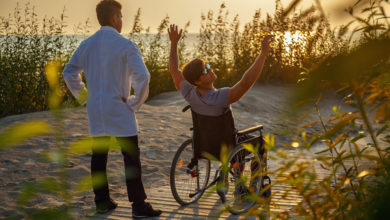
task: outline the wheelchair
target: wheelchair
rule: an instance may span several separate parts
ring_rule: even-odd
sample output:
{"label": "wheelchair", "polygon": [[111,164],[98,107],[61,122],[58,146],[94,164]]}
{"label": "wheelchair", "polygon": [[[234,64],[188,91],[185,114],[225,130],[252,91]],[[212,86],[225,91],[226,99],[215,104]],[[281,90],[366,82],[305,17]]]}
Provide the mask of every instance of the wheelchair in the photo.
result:
{"label": "wheelchair", "polygon": [[[243,130],[237,131],[234,126],[234,119],[229,107],[222,116],[205,116],[196,113],[191,109],[193,124],[193,133],[192,138],[184,141],[178,149],[173,159],[170,171],[170,185],[173,196],[178,203],[182,205],[187,205],[195,202],[200,199],[204,192],[213,186],[216,186],[216,190],[222,202],[227,210],[233,214],[241,214],[247,212],[255,203],[258,196],[269,198],[271,194],[271,180],[267,173],[267,151],[264,146],[263,133],[262,135],[263,126],[259,125]],[[215,173],[211,182],[209,183],[210,177],[211,163],[210,159],[218,160],[221,164]],[[184,112],[191,108],[189,105],[182,110]]]}

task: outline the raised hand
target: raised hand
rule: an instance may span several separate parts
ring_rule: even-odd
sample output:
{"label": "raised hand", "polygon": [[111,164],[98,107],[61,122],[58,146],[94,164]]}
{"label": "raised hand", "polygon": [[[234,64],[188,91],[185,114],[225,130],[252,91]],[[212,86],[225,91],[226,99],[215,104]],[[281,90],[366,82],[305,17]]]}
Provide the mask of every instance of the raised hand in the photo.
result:
{"label": "raised hand", "polygon": [[182,30],[181,28],[178,32],[178,28],[177,25],[173,24],[168,28],[168,34],[171,42],[173,43],[177,43],[180,39],[182,35]]}
{"label": "raised hand", "polygon": [[268,53],[270,49],[270,44],[273,40],[274,36],[272,35],[268,35],[263,39],[262,44],[262,49],[261,47],[262,53]]}
{"label": "raised hand", "polygon": [[179,64],[177,50],[178,42],[180,39],[182,35],[182,30],[181,28],[179,32],[177,25],[172,24],[168,29],[168,33],[171,43],[170,53],[169,62],[169,70],[173,79],[176,89],[180,91],[180,89],[181,85],[184,80],[184,78],[179,68]]}

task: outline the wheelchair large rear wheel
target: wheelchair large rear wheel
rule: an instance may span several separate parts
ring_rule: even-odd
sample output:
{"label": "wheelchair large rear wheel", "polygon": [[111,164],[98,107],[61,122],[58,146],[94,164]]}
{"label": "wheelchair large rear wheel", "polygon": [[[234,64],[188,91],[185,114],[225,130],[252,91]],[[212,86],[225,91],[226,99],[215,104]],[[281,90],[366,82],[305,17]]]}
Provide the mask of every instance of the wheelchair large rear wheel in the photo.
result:
{"label": "wheelchair large rear wheel", "polygon": [[262,176],[265,169],[264,163],[261,162],[262,158],[248,151],[242,145],[238,145],[235,149],[233,149],[229,157],[226,170],[220,173],[223,181],[222,188],[225,198],[224,204],[226,209],[233,214],[241,214],[247,212],[256,202],[256,198],[261,190],[262,186]]}
{"label": "wheelchair large rear wheel", "polygon": [[182,144],[177,151],[172,162],[170,173],[170,183],[171,189],[173,196],[178,203],[182,205],[185,205],[196,202],[203,194],[209,180],[210,172],[210,161],[206,159],[199,159],[196,165],[189,168],[188,165],[190,164],[194,154],[193,149],[192,143],[192,139],[189,139]]}

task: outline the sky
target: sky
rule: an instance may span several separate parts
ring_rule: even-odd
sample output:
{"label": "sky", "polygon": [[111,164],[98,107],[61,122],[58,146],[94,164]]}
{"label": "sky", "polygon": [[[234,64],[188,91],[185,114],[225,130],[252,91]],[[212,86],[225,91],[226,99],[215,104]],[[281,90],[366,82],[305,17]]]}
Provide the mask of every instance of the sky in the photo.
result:
{"label": "sky", "polygon": [[[260,8],[263,16],[267,13],[273,14],[275,7],[275,0],[177,0],[117,0],[122,4],[123,24],[123,28],[122,33],[128,33],[132,25],[137,9],[141,8],[142,12],[141,17],[141,22],[144,27],[150,27],[150,32],[155,32],[162,19],[167,15],[169,15],[171,23],[175,23],[181,27],[190,20],[189,32],[194,33],[199,32],[200,24],[200,17],[202,13],[206,13],[210,10],[217,12],[221,3],[225,2],[229,13],[230,21],[238,13],[242,25],[250,21],[256,10]],[[35,7],[38,16],[41,20],[45,16],[59,18],[64,6],[66,10],[66,21],[69,26],[66,30],[67,33],[72,34],[74,25],[85,21],[89,18],[91,26],[90,32],[94,32],[100,28],[96,18],[95,8],[99,0],[0,0],[0,17],[6,17],[13,12],[17,2],[23,7],[28,2]],[[337,25],[345,23],[345,18],[338,17],[336,12],[341,12],[343,8],[348,7],[348,2],[353,0],[322,0],[325,13],[329,16],[332,25]],[[314,4],[315,0],[303,0],[299,7],[308,7]],[[286,7],[291,0],[282,0],[282,4]]]}

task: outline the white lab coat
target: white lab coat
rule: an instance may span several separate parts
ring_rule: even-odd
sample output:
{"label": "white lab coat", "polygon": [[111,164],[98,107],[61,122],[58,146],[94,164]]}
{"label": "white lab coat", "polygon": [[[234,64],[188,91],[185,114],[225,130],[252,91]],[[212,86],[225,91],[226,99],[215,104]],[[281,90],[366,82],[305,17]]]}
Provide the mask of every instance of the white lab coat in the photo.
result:
{"label": "white lab coat", "polygon": [[[141,53],[135,44],[122,36],[113,27],[107,26],[103,26],[100,30],[81,43],[64,69],[63,73],[66,84],[75,97],[79,99],[80,91],[85,90],[85,86],[81,79],[81,72],[84,71],[88,89],[87,109],[88,115],[90,134],[92,136],[111,136],[122,137],[138,135],[138,126],[134,111],[137,111],[147,98],[149,91],[149,81],[150,75],[142,59]],[[130,89],[132,85],[134,91],[134,95],[130,96]],[[127,99],[126,103],[121,100],[121,96]]]}

